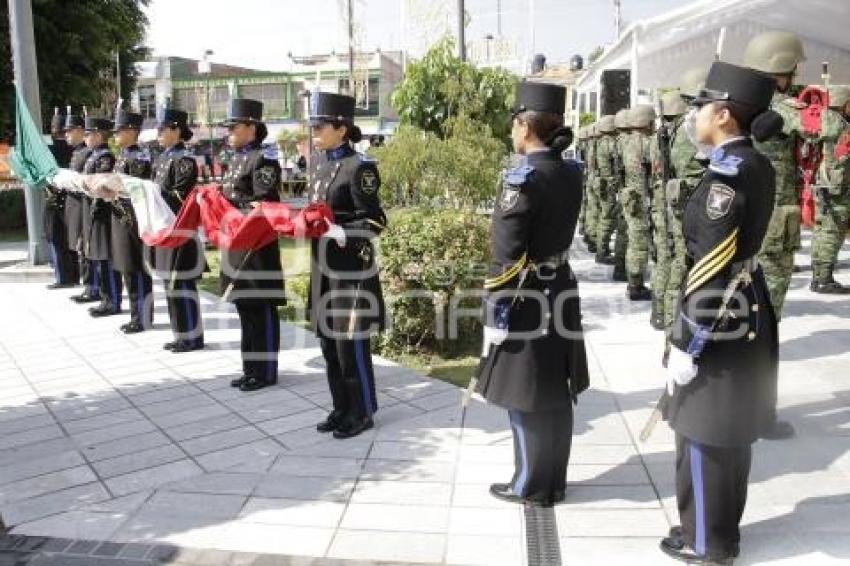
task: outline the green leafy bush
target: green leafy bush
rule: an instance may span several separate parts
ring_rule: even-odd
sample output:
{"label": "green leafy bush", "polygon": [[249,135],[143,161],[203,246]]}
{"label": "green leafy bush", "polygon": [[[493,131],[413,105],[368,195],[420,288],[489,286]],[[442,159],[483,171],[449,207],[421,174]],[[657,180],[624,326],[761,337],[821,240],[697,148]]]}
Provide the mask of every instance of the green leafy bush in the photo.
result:
{"label": "green leafy bush", "polygon": [[[488,258],[488,218],[470,211],[415,207],[393,211],[390,220],[390,228],[380,239],[381,278],[391,318],[391,328],[375,342],[381,352],[388,355],[411,354],[437,354],[441,356],[454,356],[466,353],[480,345],[480,296]],[[457,309],[468,309],[467,315],[457,316]]]}
{"label": "green leafy bush", "polygon": [[460,115],[449,120],[446,126],[448,134],[444,140],[433,133],[409,126],[402,126],[392,140],[383,147],[373,149],[372,154],[379,160],[382,180],[381,197],[385,206],[435,205],[456,207],[473,207],[486,204],[494,200],[496,196],[500,171],[506,156],[505,147],[490,131],[487,125],[476,121],[465,115]]}

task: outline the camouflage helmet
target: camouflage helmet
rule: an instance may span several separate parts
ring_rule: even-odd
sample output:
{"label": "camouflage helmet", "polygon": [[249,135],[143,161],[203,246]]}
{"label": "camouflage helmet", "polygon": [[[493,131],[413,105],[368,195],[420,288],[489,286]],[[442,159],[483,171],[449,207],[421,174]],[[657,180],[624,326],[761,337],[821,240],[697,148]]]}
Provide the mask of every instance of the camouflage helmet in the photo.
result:
{"label": "camouflage helmet", "polygon": [[844,85],[835,85],[830,87],[829,92],[829,107],[842,109],[850,100],[850,86]]}
{"label": "camouflage helmet", "polygon": [[616,129],[625,129],[630,127],[629,122],[630,122],[629,117],[630,109],[625,108],[618,111],[615,115],[614,120]]}
{"label": "camouflage helmet", "polygon": [[660,103],[662,116],[678,116],[687,113],[687,106],[682,98],[681,93],[678,89],[665,92],[662,96]]}
{"label": "camouflage helmet", "polygon": [[656,117],[655,109],[650,105],[644,104],[640,104],[631,109],[628,115],[628,123],[631,128],[646,128],[651,126]]}
{"label": "camouflage helmet", "polygon": [[684,74],[681,82],[680,95],[685,98],[690,99],[694,98],[698,95],[700,90],[704,89],[708,73],[708,68],[699,67],[697,68],[692,68]]}
{"label": "camouflage helmet", "polygon": [[599,134],[607,134],[615,132],[616,128],[615,119],[615,115],[605,115],[600,118],[597,126],[597,130]]}
{"label": "camouflage helmet", "polygon": [[744,65],[753,69],[769,74],[786,75],[792,73],[801,62],[806,61],[802,41],[795,33],[784,31],[769,31],[760,34],[751,39],[745,51],[744,58]]}

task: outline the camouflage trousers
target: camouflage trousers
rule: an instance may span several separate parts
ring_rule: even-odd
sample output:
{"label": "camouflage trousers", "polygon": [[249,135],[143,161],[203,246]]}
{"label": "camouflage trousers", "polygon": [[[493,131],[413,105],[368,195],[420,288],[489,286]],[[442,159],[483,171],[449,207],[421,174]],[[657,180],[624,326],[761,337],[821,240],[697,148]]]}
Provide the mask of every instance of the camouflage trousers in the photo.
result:
{"label": "camouflage trousers", "polygon": [[600,178],[599,189],[599,211],[596,230],[597,238],[597,248],[599,254],[606,255],[610,254],[610,241],[612,236],[617,229],[619,214],[619,207],[617,197],[617,190],[618,186],[613,178]]}
{"label": "camouflage trousers", "polygon": [[620,196],[622,210],[627,232],[627,246],[625,254],[625,262],[627,274],[633,277],[643,276],[648,264],[649,256],[649,248],[650,228],[647,218],[647,201],[641,186],[630,182],[623,189]]}
{"label": "camouflage trousers", "polygon": [[671,255],[672,251],[671,246],[672,242],[669,234],[667,216],[667,203],[664,192],[664,187],[657,183],[654,188],[651,204],[651,213],[654,226],[653,237],[656,252],[655,263],[652,274],[651,285],[653,293],[653,312],[657,313],[666,322],[667,318],[665,305],[666,301],[665,296],[669,280]]}
{"label": "camouflage trousers", "polygon": [[686,261],[687,251],[684,236],[681,211],[674,209],[668,219],[668,226],[672,239],[672,246],[669,261],[667,282],[664,292],[664,323],[665,329],[671,329],[673,324],[681,289],[687,275],[687,265]]}
{"label": "camouflage trousers", "polygon": [[823,195],[817,189],[814,194],[816,205],[816,217],[812,235],[811,253],[813,273],[813,279],[818,282],[828,282],[835,267],[839,252],[844,242],[850,223],[850,186],[842,189],[838,188],[828,188],[828,202],[824,201]]}
{"label": "camouflage trousers", "polygon": [[583,233],[586,241],[592,241],[595,243],[597,231],[599,212],[599,184],[600,180],[595,176],[588,177],[585,187],[584,200],[584,205],[583,209],[584,215]]}
{"label": "camouflage trousers", "polygon": [[758,258],[764,272],[768,289],[777,320],[780,320],[786,295],[789,288],[794,266],[794,254],[800,247],[801,219],[801,208],[797,205],[777,205],[774,209]]}

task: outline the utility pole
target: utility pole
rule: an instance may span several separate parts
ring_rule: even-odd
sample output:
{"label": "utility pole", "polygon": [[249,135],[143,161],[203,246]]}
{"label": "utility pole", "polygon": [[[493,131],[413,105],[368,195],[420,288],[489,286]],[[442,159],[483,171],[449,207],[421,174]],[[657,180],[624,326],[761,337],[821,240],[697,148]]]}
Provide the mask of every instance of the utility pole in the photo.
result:
{"label": "utility pole", "polygon": [[354,82],[354,31],[353,8],[353,0],[347,0],[348,20],[349,59],[348,65],[349,69],[349,95],[356,97]]}
{"label": "utility pole", "polygon": [[465,23],[465,4],[464,0],[458,0],[458,54],[461,61],[466,61]]}
{"label": "utility pole", "polygon": [[621,37],[622,29],[622,11],[621,0],[614,0],[614,13],[615,37],[615,41]]}
{"label": "utility pole", "polygon": [[[31,0],[8,0],[10,24],[10,31],[15,81],[35,124],[39,131],[43,131],[41,113]],[[40,187],[28,186],[24,188],[28,236],[28,259],[33,266],[45,263],[45,244],[43,239],[42,218],[42,191]]]}

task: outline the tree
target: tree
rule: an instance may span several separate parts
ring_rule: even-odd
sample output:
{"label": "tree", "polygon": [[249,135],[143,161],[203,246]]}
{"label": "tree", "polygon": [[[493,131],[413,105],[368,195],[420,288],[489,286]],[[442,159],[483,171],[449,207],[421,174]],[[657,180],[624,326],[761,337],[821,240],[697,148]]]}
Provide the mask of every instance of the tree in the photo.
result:
{"label": "tree", "polygon": [[[142,45],[148,21],[142,9],[150,0],[32,0],[35,42],[43,117],[48,124],[54,107],[86,105],[91,112],[112,115],[116,105],[115,64],[117,51],[121,64],[121,92],[123,100],[128,100],[135,85],[136,74],[135,63],[145,58],[149,53]],[[0,104],[0,133],[14,125],[14,91],[12,87],[13,71],[9,29],[8,1],[0,1]]]}
{"label": "tree", "polygon": [[455,41],[450,37],[446,37],[429,50],[423,58],[410,64],[404,78],[396,87],[391,100],[403,123],[415,126],[444,138],[451,118],[463,115],[488,125],[495,136],[507,143],[511,124],[511,107],[516,77],[504,69],[488,68],[478,68],[455,57]]}

